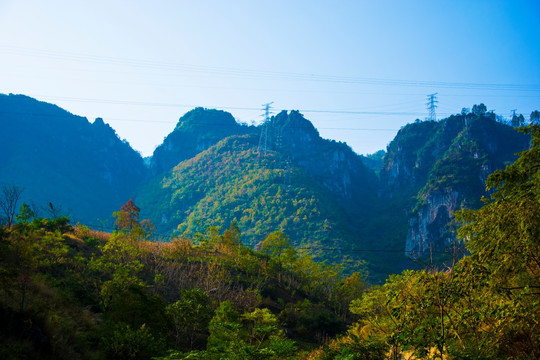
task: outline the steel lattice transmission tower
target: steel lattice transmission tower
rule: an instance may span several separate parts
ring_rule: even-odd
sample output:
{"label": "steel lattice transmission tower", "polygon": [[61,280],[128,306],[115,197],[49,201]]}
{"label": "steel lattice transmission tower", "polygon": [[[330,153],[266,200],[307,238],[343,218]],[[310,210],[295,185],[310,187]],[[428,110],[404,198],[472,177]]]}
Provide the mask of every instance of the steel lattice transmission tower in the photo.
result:
{"label": "steel lattice transmission tower", "polygon": [[435,121],[436,121],[436,114],[435,110],[438,106],[437,93],[433,93],[435,94],[431,94],[427,95],[427,99],[428,101],[426,104],[427,108],[429,112],[428,120]]}
{"label": "steel lattice transmission tower", "polygon": [[270,124],[270,116],[271,112],[270,111],[271,107],[270,105],[274,103],[273,102],[269,102],[271,103],[263,104],[264,115],[262,115],[264,118],[263,122],[261,125],[261,130],[258,148],[258,154],[262,153],[266,155],[268,148],[267,149],[268,143],[268,128]]}

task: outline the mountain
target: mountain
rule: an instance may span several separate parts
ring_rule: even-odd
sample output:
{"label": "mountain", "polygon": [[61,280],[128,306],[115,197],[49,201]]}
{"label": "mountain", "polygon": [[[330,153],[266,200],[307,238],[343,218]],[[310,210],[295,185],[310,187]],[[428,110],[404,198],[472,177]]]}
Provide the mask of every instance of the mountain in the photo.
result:
{"label": "mountain", "polygon": [[430,251],[443,252],[455,238],[455,232],[452,228],[453,211],[463,208],[478,208],[482,205],[481,197],[487,195],[484,183],[489,174],[510,164],[517,158],[517,153],[526,150],[529,146],[530,138],[509,126],[496,121],[495,113],[466,113],[452,116],[439,122],[429,121],[410,124],[401,129],[394,140],[390,143],[381,173],[380,198],[403,209],[409,209],[408,216],[396,217],[394,225],[408,230],[405,239],[405,252],[412,257],[419,257],[429,254]]}
{"label": "mountain", "polygon": [[[295,245],[333,247],[355,242],[364,234],[357,219],[367,219],[366,206],[360,206],[375,199],[377,182],[374,173],[364,165],[360,157],[345,144],[322,139],[312,124],[296,111],[283,111],[272,118],[256,132],[229,136],[197,155],[181,162],[172,169],[157,177],[140,189],[136,198],[142,210],[142,215],[148,216],[158,227],[159,231],[167,233],[173,231],[182,236],[192,238],[211,226],[229,227],[234,221],[242,231],[244,243],[254,245],[275,230],[281,230],[290,237]],[[191,149],[183,148],[186,153],[194,152],[197,144],[194,140]],[[336,254],[326,254],[323,258],[335,258]],[[210,110],[204,110],[211,116],[215,113]]]}
{"label": "mountain", "polygon": [[363,161],[371,170],[375,172],[375,174],[379,175],[380,171],[382,168],[384,162],[384,158],[386,154],[386,151],[382,150],[380,150],[376,152],[375,153],[362,156]]}
{"label": "mountain", "polygon": [[437,121],[418,121],[403,127],[386,150],[367,156],[357,155],[347,144],[321,138],[316,128],[298,111],[282,111],[257,127],[238,124],[231,114],[219,110],[196,108],[183,115],[174,129],[146,161],[100,119],[92,123],[55,106],[20,95],[0,95],[0,146],[4,159],[0,165],[0,182],[16,184],[25,188],[23,200],[44,206],[49,203],[71,213],[73,220],[93,224],[97,218],[106,219],[130,198],[134,197],[143,217],[148,217],[157,227],[156,234],[196,239],[216,227],[229,228],[234,222],[239,227],[245,244],[255,246],[271,232],[280,230],[290,237],[293,244],[309,252],[318,259],[339,263],[351,271],[363,260],[375,281],[414,265],[410,260],[433,253],[444,253],[455,239],[452,211],[463,208],[478,208],[482,195],[487,195],[483,184],[488,174],[516,160],[516,153],[529,147],[529,137],[498,121],[495,115],[478,109]]}
{"label": "mountain", "polygon": [[23,188],[23,201],[35,203],[39,207],[50,209],[49,203],[58,211],[70,214],[74,221],[82,221],[95,224],[97,219],[106,219],[133,195],[135,189],[144,178],[147,172],[141,157],[127,142],[120,140],[113,129],[98,118],[92,124],[85,118],[74,115],[54,105],[39,101],[23,95],[1,95],[0,100],[0,151],[4,157],[0,164],[0,184],[14,184]]}
{"label": "mountain", "polygon": [[155,175],[168,170],[175,166],[182,161],[193,157],[228,136],[243,134],[247,133],[251,128],[238,124],[230,113],[223,111],[213,109],[195,108],[182,116],[174,129],[155,150],[150,160],[150,167],[153,174]]}
{"label": "mountain", "polygon": [[[222,231],[212,228],[194,239],[175,239],[168,243],[148,241],[147,220],[139,221],[140,209],[131,202],[115,215],[122,220],[116,233],[98,232],[82,225],[73,228],[63,216],[54,220],[21,215],[13,226],[0,224],[0,359],[347,359],[358,358],[381,359],[393,357],[476,359],[538,359],[540,354],[538,289],[540,270],[538,265],[540,208],[540,126],[526,127],[532,143],[513,164],[491,174],[485,183],[492,193],[481,209],[456,212],[462,223],[458,233],[470,252],[453,265],[452,269],[410,270],[389,276],[383,286],[367,286],[360,271],[344,277],[339,266],[328,266],[293,248],[287,236],[276,230],[266,237],[257,251],[241,244],[244,235],[235,224]],[[271,176],[279,191],[263,198],[257,194],[263,187],[237,178],[241,190],[248,191],[245,202],[253,198],[286,202],[290,194],[280,193],[279,165],[283,158],[279,152],[260,151],[260,136],[234,134],[174,168],[168,178],[172,185],[183,181],[182,176],[195,178],[184,183],[205,187],[204,180],[219,182],[210,188],[217,189],[239,173],[261,182]],[[516,135],[506,128],[479,117],[472,119],[464,118],[465,127],[433,165],[427,183],[419,193],[442,186],[452,188],[457,193],[479,174],[476,160],[483,158],[482,165],[504,160],[508,153],[492,143],[493,135]],[[332,193],[297,166],[290,176],[316,199],[317,193]],[[446,123],[432,135],[443,142]],[[295,187],[298,202],[310,195]],[[385,198],[399,198],[399,192]],[[188,188],[186,196],[197,192]],[[414,133],[414,127],[404,132]]]}

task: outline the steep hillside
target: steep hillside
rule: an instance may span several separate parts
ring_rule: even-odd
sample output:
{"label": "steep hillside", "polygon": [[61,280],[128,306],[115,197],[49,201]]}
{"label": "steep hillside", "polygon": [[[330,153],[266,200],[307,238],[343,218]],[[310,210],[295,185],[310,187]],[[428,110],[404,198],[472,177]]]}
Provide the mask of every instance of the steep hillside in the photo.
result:
{"label": "steep hillside", "polygon": [[182,161],[191,158],[201,152],[228,136],[235,135],[241,135],[247,133],[250,128],[238,124],[230,113],[213,109],[195,108],[181,117],[174,130],[164,139],[163,143],[156,148],[150,161],[150,167],[154,175],[169,170]]}
{"label": "steep hillside", "polygon": [[144,177],[146,170],[139,154],[132,149],[128,143],[120,140],[112,128],[99,118],[92,124],[86,119],[72,114],[54,105],[45,103],[23,95],[0,95],[0,151],[2,158],[0,165],[0,184],[14,184],[24,188],[23,200],[35,202],[39,206],[49,207],[50,202],[57,209],[61,209],[79,221],[94,222],[98,218],[108,218],[112,212],[132,196],[135,189]]}
{"label": "steep hillside", "polygon": [[486,194],[484,183],[488,175],[495,170],[503,168],[517,158],[516,153],[525,150],[529,143],[529,138],[509,126],[496,122],[494,114],[489,114],[463,114],[450,117],[439,122],[420,122],[408,125],[401,130],[389,147],[381,175],[381,198],[409,210],[409,218],[402,216],[396,219],[396,227],[407,228],[405,249],[407,254],[413,257],[422,256],[432,251],[443,251],[456,236],[450,225],[453,211],[463,208],[477,208],[481,205],[480,198]]}
{"label": "steep hillside", "polygon": [[[488,176],[486,186],[492,193],[479,210],[459,210],[455,216],[460,220],[459,239],[466,240],[469,253],[448,269],[408,270],[391,275],[382,286],[367,286],[360,271],[343,278],[340,266],[327,266],[294,249],[285,233],[275,231],[265,237],[256,250],[241,245],[244,235],[234,223],[221,231],[211,227],[194,239],[176,238],[169,242],[148,241],[152,231],[145,220],[139,221],[140,209],[130,201],[115,214],[118,229],[112,233],[97,231],[85,226],[71,226],[67,218],[46,219],[25,213],[12,226],[0,225],[0,358],[5,359],[280,359],[385,359],[391,354],[393,358],[444,359],[536,359],[540,358],[539,245],[540,201],[540,127],[531,125],[524,129],[532,138],[531,144],[513,164]],[[217,178],[208,173],[202,176],[219,182],[234,177],[236,158],[249,178],[265,180],[280,161],[278,152],[261,156],[254,150],[258,137],[246,135],[226,138],[206,151],[176,167],[170,176],[171,184],[183,182],[182,174],[193,177],[196,184],[203,184],[195,170],[204,169],[221,174]],[[430,176],[429,187],[460,185],[452,180],[453,174],[460,177],[478,167],[452,155],[463,149],[464,156],[472,151],[473,159],[481,158],[481,148],[465,137],[475,138],[478,143],[496,135],[487,123],[475,130],[471,124],[466,126],[467,133],[454,139],[441,164],[438,160]],[[323,193],[329,191],[307,179],[306,184]],[[292,178],[305,176],[303,169],[295,168]],[[446,168],[443,164],[464,165],[464,169]],[[501,149],[497,146],[487,146],[494,156]],[[257,184],[244,190],[257,193]],[[182,196],[196,193],[196,189],[190,189]],[[194,171],[181,172],[183,165]],[[273,198],[286,200],[277,192]],[[257,176],[254,170],[266,175]]]}
{"label": "steep hillside", "polygon": [[412,266],[406,255],[415,258],[431,251],[443,252],[454,238],[452,212],[461,208],[477,208],[485,192],[483,183],[488,174],[512,162],[518,152],[527,149],[529,138],[509,126],[497,122],[494,113],[459,114],[438,122],[418,121],[402,128],[386,150],[367,157],[358,156],[346,144],[321,138],[313,124],[297,111],[282,111],[258,127],[241,125],[228,112],[197,108],[181,117],[175,129],[146,161],[151,170],[145,167],[141,158],[127,143],[119,139],[112,128],[98,118],[93,124],[56,106],[18,95],[0,95],[0,149],[4,157],[0,167],[0,184],[16,184],[25,188],[23,201],[35,203],[43,209],[49,209],[49,203],[71,215],[73,220],[93,224],[97,218],[106,219],[130,198],[134,197],[144,216],[150,218],[160,234],[175,234],[196,238],[213,226],[227,228],[235,221],[243,233],[243,242],[253,247],[272,231],[281,230],[289,236],[295,245],[304,247],[318,258],[349,264],[359,259],[366,261],[374,281]]}
{"label": "steep hillside", "polygon": [[[272,231],[280,230],[290,236],[294,244],[309,246],[312,253],[323,253],[315,248],[319,245],[326,247],[359,247],[367,242],[367,222],[370,204],[375,200],[376,188],[376,176],[346,144],[322,139],[312,124],[296,111],[282,111],[249,135],[228,137],[190,159],[184,161],[163,176],[158,176],[147,185],[141,188],[136,200],[143,210],[158,227],[159,231],[166,233],[173,231],[184,236],[193,236],[211,226],[227,227],[235,221],[244,234],[244,243],[254,245]],[[323,258],[342,258],[348,255],[327,252]],[[175,146],[172,137],[168,141],[170,148]],[[202,116],[206,110],[201,110],[198,115]]]}
{"label": "steep hillside", "polygon": [[283,156],[273,152],[262,157],[257,151],[258,137],[246,135],[229,137],[191,159],[182,162],[163,178],[156,179],[142,189],[136,199],[143,210],[158,227],[162,231],[174,231],[186,237],[205,232],[208,227],[215,226],[229,227],[232,222],[236,222],[243,233],[245,243],[255,245],[272,231],[281,230],[291,237],[297,245],[310,241],[323,241],[327,244],[340,239],[348,226],[344,220],[346,215],[337,202],[328,191],[318,184],[304,171],[297,167],[283,168]]}
{"label": "steep hillside", "polygon": [[373,193],[376,187],[376,175],[363,162],[361,157],[355,153],[347,144],[321,138],[319,134],[310,121],[306,120],[298,111],[283,111],[271,119],[267,125],[272,135],[274,149],[288,158],[293,163],[307,171],[313,178],[330,191],[343,202],[365,202]]}

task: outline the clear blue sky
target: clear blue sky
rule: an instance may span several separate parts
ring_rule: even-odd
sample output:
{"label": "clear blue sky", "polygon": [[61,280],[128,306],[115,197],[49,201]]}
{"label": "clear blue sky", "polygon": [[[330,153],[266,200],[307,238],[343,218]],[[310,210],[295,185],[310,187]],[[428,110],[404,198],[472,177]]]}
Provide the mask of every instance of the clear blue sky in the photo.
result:
{"label": "clear blue sky", "polygon": [[426,94],[438,92],[437,116],[441,118],[481,102],[508,118],[513,108],[528,117],[531,111],[540,108],[540,1],[455,0],[451,1],[233,1],[50,1],[0,0],[0,93],[20,93],[53,103],[90,120],[100,116],[145,156],[151,154],[153,150],[174,127],[179,117],[195,106],[224,109],[232,113],[238,121],[259,123],[262,104],[273,101],[274,111],[298,109],[315,124],[323,137],[347,142],[357,153],[371,153],[384,148],[402,125],[427,116]]}

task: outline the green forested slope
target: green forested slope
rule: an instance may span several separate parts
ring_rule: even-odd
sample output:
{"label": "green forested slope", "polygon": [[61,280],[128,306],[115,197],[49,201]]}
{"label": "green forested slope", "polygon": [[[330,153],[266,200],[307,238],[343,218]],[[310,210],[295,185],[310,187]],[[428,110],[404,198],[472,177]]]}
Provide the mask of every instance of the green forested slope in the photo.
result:
{"label": "green forested slope", "polygon": [[384,285],[366,287],[358,273],[346,278],[340,276],[338,268],[323,265],[295,251],[285,233],[274,232],[265,237],[256,251],[241,245],[243,235],[234,224],[222,232],[210,227],[198,236],[199,246],[184,237],[165,243],[148,242],[152,226],[145,220],[140,221],[140,209],[130,200],[115,214],[117,230],[112,233],[97,232],[83,226],[72,228],[66,218],[49,219],[37,217],[22,205],[13,226],[0,226],[0,355],[3,359],[154,359],[169,360],[268,359],[329,360],[414,358],[421,359],[537,359],[540,355],[540,293],[539,239],[540,207],[540,127],[531,126],[524,130],[532,134],[533,144],[511,165],[490,175],[486,184],[492,195],[479,210],[462,210],[457,215],[460,222],[459,237],[471,253],[444,269],[432,265],[417,271],[408,270],[388,277]]}
{"label": "green forested slope", "polygon": [[2,156],[0,163],[0,184],[12,184],[24,188],[23,198],[36,204],[36,208],[41,207],[49,208],[49,203],[80,221],[95,223],[97,218],[106,219],[117,208],[133,195],[134,190],[145,177],[146,171],[140,155],[131,148],[129,144],[120,140],[112,128],[99,119],[92,124],[86,119],[72,114],[54,105],[46,103],[21,95],[0,95],[0,152]]}
{"label": "green forested slope", "polygon": [[463,208],[478,208],[481,204],[481,197],[487,195],[484,183],[488,175],[494,171],[503,168],[515,160],[518,152],[527,149],[529,144],[529,137],[518,132],[513,128],[496,120],[495,113],[464,113],[435,122],[417,122],[403,127],[389,146],[380,175],[381,211],[378,215],[382,217],[391,212],[393,208],[404,209],[407,214],[396,214],[387,230],[392,232],[381,235],[386,239],[392,236],[391,233],[398,234],[405,242],[407,252],[411,257],[426,256],[430,251],[442,254],[449,251],[456,237],[455,228],[452,224],[453,212]]}
{"label": "green forested slope", "polygon": [[[365,247],[371,239],[367,231],[370,211],[376,196],[376,176],[346,144],[322,139],[312,124],[296,111],[283,111],[272,118],[251,135],[227,137],[194,157],[183,161],[171,170],[155,177],[152,181],[139,189],[136,199],[141,205],[143,213],[150,217],[161,233],[174,233],[192,237],[210,226],[227,227],[234,221],[244,233],[244,242],[252,247],[269,233],[277,229],[287,234],[297,246],[309,247],[309,252],[322,258],[345,263],[350,260],[365,258],[354,252],[343,253],[336,249]],[[199,109],[197,113],[199,119],[207,113],[210,119],[217,115],[208,110]],[[176,133],[189,121],[181,119]],[[195,152],[196,143],[192,141],[190,151]]]}
{"label": "green forested slope", "polygon": [[245,243],[253,246],[273,231],[280,230],[292,238],[295,245],[308,245],[313,246],[319,243],[328,247],[338,244],[350,235],[350,225],[346,222],[347,213],[326,188],[315,181],[302,169],[295,166],[283,167],[284,157],[274,152],[263,155],[257,152],[258,137],[246,135],[228,138],[191,159],[184,161],[177,166],[165,177],[156,179],[141,189],[137,198],[143,212],[165,232],[172,231],[183,236],[193,237],[211,226],[227,228],[234,221],[242,231]]}
{"label": "green forested slope", "polygon": [[155,150],[150,161],[150,166],[151,170],[155,175],[169,170],[182,161],[191,158],[215,144],[220,140],[232,135],[242,135],[255,129],[237,123],[230,113],[223,111],[211,109],[195,108],[182,116],[179,120],[175,128]]}
{"label": "green forested slope", "polygon": [[0,359],[148,359],[161,356],[179,357],[190,350],[210,358],[267,359],[289,359],[308,352],[327,339],[343,332],[352,319],[347,304],[360,294],[364,286],[358,273],[347,279],[340,277],[336,269],[314,262],[311,258],[297,253],[283,233],[273,232],[262,243],[258,252],[240,245],[242,235],[234,225],[220,233],[210,229],[201,236],[201,245],[195,247],[189,239],[179,238],[167,243],[146,242],[148,226],[147,221],[139,221],[139,209],[130,201],[115,214],[118,230],[111,234],[95,231],[83,226],[72,228],[65,218],[49,219],[36,217],[30,213],[20,213],[13,227],[0,226]]}
{"label": "green forested slope", "polygon": [[485,106],[475,106],[472,113],[465,112],[437,122],[416,122],[403,127],[384,153],[370,159],[355,154],[346,144],[321,138],[316,128],[299,111],[282,111],[257,127],[238,124],[228,112],[197,108],[185,114],[148,161],[150,168],[146,169],[139,155],[125,142],[119,140],[113,129],[98,119],[92,124],[57,107],[24,96],[2,95],[0,99],[0,148],[5,158],[0,164],[0,183],[24,187],[23,199],[35,204],[32,208],[46,213],[51,202],[56,212],[70,213],[75,221],[96,224],[98,218],[110,220],[110,212],[133,196],[157,227],[157,233],[169,237],[172,233],[195,237],[209,226],[227,227],[235,221],[244,234],[244,242],[252,247],[276,228],[290,236],[294,244],[307,248],[320,259],[331,259],[354,271],[349,263],[358,258],[366,261],[373,281],[380,281],[388,274],[413,266],[404,253],[425,255],[430,248],[444,253],[456,236],[449,224],[452,212],[462,207],[478,207],[481,196],[486,194],[483,184],[489,173],[515,160],[514,154],[528,146],[528,137],[495,120],[495,114],[485,112]]}
{"label": "green forested slope", "polygon": [[458,230],[459,238],[466,246],[470,254],[444,268],[430,266],[421,271],[406,271],[399,275],[391,275],[384,285],[371,288],[358,299],[351,302],[351,311],[359,316],[360,320],[350,328],[347,335],[332,342],[310,359],[393,359],[402,357],[424,359],[537,359],[540,355],[540,301],[540,271],[538,234],[540,227],[540,165],[540,128],[531,125],[526,130],[533,138],[531,149],[524,150],[514,163],[491,174],[485,183],[491,194],[479,210],[460,210],[457,215],[461,226]]}

